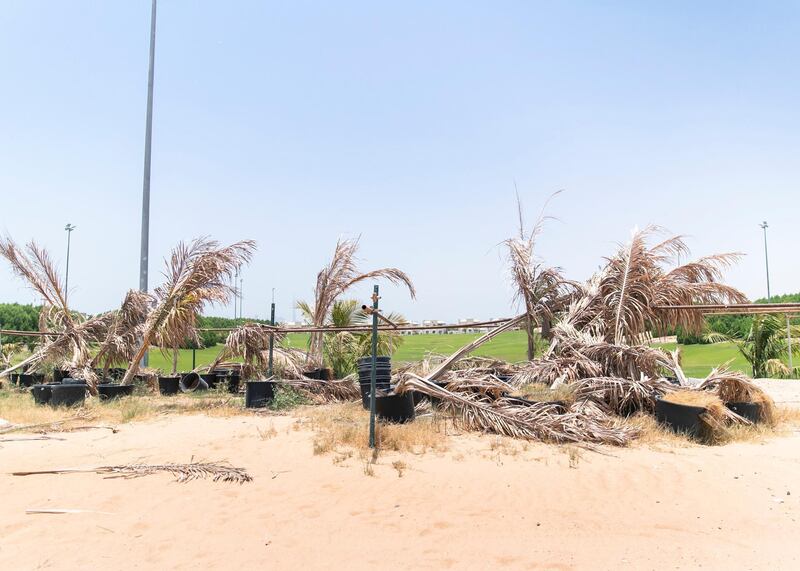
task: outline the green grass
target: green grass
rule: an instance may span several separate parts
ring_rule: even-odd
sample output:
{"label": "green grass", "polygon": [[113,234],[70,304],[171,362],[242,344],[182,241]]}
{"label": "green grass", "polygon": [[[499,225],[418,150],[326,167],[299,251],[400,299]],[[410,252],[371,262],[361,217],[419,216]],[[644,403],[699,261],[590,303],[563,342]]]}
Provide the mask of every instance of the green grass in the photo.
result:
{"label": "green grass", "polygon": [[[704,377],[715,367],[730,361],[730,368],[750,374],[751,368],[732,343],[719,343],[708,345],[681,345],[682,363],[687,375],[693,377]],[[422,360],[428,353],[449,354],[480,336],[479,334],[461,334],[439,335],[424,334],[426,335],[404,336],[402,345],[393,357],[396,362],[408,362]],[[526,341],[524,332],[520,331],[503,332],[486,344],[480,347],[474,354],[481,356],[492,357],[512,362],[523,361],[526,357]],[[207,365],[213,361],[221,349],[221,345],[196,350],[196,367]],[[150,353],[150,366],[166,371],[171,370],[171,354],[163,354],[154,348]],[[308,334],[288,334],[286,345],[303,349],[307,347]],[[192,350],[180,350],[178,365],[180,371],[192,370]],[[675,350],[676,343],[659,345],[666,350]],[[536,351],[540,354],[541,348]]]}
{"label": "green grass", "polygon": [[[680,345],[682,366],[687,376],[692,377],[705,377],[713,368],[730,361],[729,368],[743,372],[747,374],[752,374],[752,368],[738,350],[735,344],[727,342],[712,344],[706,344]],[[672,351],[678,346],[674,343],[657,345],[665,350]]]}

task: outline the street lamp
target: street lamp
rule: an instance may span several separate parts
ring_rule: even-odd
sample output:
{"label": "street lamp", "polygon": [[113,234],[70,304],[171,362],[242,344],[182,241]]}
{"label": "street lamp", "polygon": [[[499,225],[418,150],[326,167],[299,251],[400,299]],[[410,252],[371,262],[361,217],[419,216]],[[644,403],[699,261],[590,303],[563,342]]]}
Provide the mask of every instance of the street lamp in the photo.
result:
{"label": "street lamp", "polygon": [[[771,303],[771,299],[769,275],[768,253],[767,242],[767,231],[768,225],[767,221],[763,221],[759,226],[763,229],[764,233],[765,263],[766,269],[767,285],[768,303]],[[791,340],[791,325],[788,312],[785,317],[786,319],[788,355],[788,363],[790,372],[793,371],[792,338]]]}
{"label": "street lamp", "polygon": [[769,272],[768,254],[767,241],[767,231],[768,225],[767,221],[763,221],[759,226],[763,229],[764,233],[764,243],[765,255],[766,273],[767,285],[768,303],[772,302],[771,301],[770,289]]}
{"label": "street lamp", "polygon": [[65,298],[65,302],[67,302],[68,296],[69,265],[70,253],[71,236],[71,232],[77,227],[69,223],[64,228],[68,235],[67,247],[66,264],[65,286],[65,290],[64,294]]}

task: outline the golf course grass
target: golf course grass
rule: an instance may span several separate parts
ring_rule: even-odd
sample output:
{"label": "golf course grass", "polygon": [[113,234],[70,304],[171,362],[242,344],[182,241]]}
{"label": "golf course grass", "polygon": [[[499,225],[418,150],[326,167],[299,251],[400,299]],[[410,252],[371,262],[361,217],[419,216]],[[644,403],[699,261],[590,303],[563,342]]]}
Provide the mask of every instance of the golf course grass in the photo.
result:
{"label": "golf course grass", "polygon": [[[749,365],[732,343],[721,343],[706,345],[678,345],[672,343],[658,345],[669,352],[680,346],[682,364],[687,375],[693,377],[704,377],[715,367],[730,362],[728,367],[750,374],[751,370]],[[435,335],[428,334],[403,337],[403,343],[393,356],[394,362],[408,362],[422,360],[428,353],[449,354],[477,338],[481,334],[463,334]],[[503,332],[492,340],[475,351],[475,355],[495,358],[512,362],[526,360],[526,341],[524,332],[520,331]],[[206,365],[213,361],[222,347],[218,346],[196,350],[196,366]],[[166,370],[171,370],[171,355],[165,355],[153,348],[150,352],[150,366]],[[285,344],[292,347],[304,349],[307,345],[308,334],[288,334]],[[178,369],[184,371],[192,369],[192,350],[181,350],[178,362]]]}

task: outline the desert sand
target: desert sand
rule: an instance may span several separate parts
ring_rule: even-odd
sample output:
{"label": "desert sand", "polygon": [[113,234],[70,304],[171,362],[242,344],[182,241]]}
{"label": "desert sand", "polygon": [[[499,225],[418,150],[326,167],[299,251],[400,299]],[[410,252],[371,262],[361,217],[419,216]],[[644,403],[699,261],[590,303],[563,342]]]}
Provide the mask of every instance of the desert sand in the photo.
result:
{"label": "desert sand", "polygon": [[[314,454],[311,431],[296,422],[300,413],[282,416],[174,416],[120,425],[118,434],[103,430],[59,434],[64,440],[4,442],[0,446],[0,569],[154,569],[490,569],[799,569],[800,557],[800,430],[767,441],[712,447],[687,444],[640,444],[630,449],[605,449],[600,453],[540,444],[522,444],[488,435],[458,434],[450,436],[446,452],[381,454],[370,477],[357,453],[345,460],[331,454]],[[180,484],[164,473],[133,479],[108,479],[94,473],[12,477],[10,471],[145,462],[187,462],[193,460],[225,460],[247,469],[255,481],[243,485],[198,481]],[[26,515],[27,508],[78,508],[86,513]],[[392,463],[400,460],[407,466],[401,476]]]}

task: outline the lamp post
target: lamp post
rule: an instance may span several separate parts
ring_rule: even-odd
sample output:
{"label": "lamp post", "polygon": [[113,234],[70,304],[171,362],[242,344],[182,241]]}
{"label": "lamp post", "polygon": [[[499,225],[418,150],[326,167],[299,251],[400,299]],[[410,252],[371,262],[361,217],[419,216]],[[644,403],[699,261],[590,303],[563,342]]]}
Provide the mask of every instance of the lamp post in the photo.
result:
{"label": "lamp post", "polygon": [[769,274],[768,252],[767,239],[767,233],[768,223],[764,220],[759,226],[763,229],[764,235],[765,264],[766,268],[767,291],[768,299],[768,303],[771,303],[770,285]]}
{"label": "lamp post", "polygon": [[70,250],[71,240],[71,233],[77,226],[67,223],[64,228],[68,235],[67,246],[66,262],[65,279],[65,290],[64,294],[66,303],[68,300],[68,291],[69,269]]}
{"label": "lamp post", "polygon": [[[145,293],[148,289],[149,241],[150,186],[152,129],[154,74],[154,66],[156,26],[157,0],[152,0],[148,76],[145,139],[142,204],[141,230],[140,269],[139,289]],[[147,367],[149,354],[145,352],[141,364]]]}
{"label": "lamp post", "polygon": [[[767,284],[768,303],[771,303],[771,298],[769,274],[768,254],[767,237],[767,231],[768,225],[767,221],[763,221],[759,226],[763,229],[764,236],[765,261]],[[788,355],[788,362],[790,373],[791,375],[793,371],[792,339],[791,341],[791,325],[789,315],[786,314],[787,341]]]}

